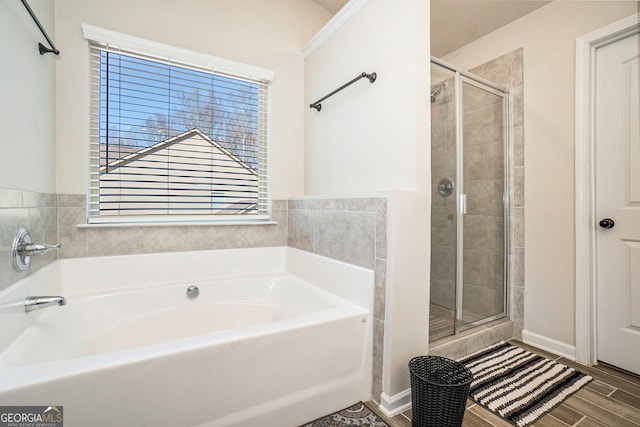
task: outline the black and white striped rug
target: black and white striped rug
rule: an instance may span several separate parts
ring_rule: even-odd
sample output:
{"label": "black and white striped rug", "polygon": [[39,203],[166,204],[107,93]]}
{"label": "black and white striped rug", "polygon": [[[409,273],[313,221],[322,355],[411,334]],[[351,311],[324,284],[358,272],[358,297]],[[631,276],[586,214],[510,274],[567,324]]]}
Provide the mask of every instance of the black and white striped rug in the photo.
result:
{"label": "black and white striped rug", "polygon": [[540,418],[590,381],[592,377],[576,370],[505,342],[501,342],[464,358],[459,361],[470,369],[474,376],[470,389],[469,396],[472,400],[518,427],[528,426]]}

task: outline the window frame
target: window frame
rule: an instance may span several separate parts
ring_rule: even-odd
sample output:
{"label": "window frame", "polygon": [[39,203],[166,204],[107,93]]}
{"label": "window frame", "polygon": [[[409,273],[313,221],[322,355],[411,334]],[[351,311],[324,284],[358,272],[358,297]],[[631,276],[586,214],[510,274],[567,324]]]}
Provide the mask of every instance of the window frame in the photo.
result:
{"label": "window frame", "polygon": [[[96,167],[91,158],[91,149],[89,149],[88,164],[89,170],[87,206],[87,223],[99,225],[127,224],[228,223],[263,223],[270,220],[271,211],[268,182],[269,182],[270,91],[268,87],[274,78],[274,71],[169,45],[101,28],[82,23],[83,36],[87,41],[88,50],[93,49],[92,44],[107,46],[111,50],[122,50],[124,55],[137,55],[141,57],[176,63],[180,66],[197,69],[238,79],[266,85],[265,139],[261,148],[264,152],[266,171],[260,170],[258,189],[262,208],[259,213],[248,215],[199,214],[193,215],[174,214],[164,215],[149,214],[123,215],[102,215],[91,206],[96,204],[99,194],[94,193],[95,185],[92,170]],[[94,136],[89,135],[89,147],[97,143]],[[90,118],[95,115],[92,99]],[[92,75],[89,84],[93,84]]]}

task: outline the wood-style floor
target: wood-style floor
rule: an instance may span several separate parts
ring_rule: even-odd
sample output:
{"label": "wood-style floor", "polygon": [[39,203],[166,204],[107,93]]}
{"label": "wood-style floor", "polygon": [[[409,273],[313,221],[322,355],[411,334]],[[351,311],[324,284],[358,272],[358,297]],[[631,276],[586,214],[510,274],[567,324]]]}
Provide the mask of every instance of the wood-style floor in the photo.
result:
{"label": "wood-style floor", "polygon": [[[592,427],[635,427],[640,426],[640,377],[626,373],[605,365],[587,367],[527,345],[517,341],[511,341],[512,344],[517,345],[556,361],[580,370],[592,376],[594,380],[549,413],[538,420],[534,425],[540,427],[565,427],[569,426]],[[469,427],[511,427],[512,425],[468,399],[463,425]],[[390,419],[383,416],[372,401],[366,404],[392,427],[406,427],[411,426],[411,410]]]}

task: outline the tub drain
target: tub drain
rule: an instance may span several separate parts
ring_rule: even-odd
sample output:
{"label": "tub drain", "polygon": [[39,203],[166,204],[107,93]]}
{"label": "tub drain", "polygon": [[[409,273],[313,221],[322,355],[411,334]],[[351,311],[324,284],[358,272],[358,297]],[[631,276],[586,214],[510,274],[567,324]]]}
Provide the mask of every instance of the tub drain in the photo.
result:
{"label": "tub drain", "polygon": [[199,289],[197,286],[193,285],[188,287],[186,293],[189,298],[196,298],[199,294]]}

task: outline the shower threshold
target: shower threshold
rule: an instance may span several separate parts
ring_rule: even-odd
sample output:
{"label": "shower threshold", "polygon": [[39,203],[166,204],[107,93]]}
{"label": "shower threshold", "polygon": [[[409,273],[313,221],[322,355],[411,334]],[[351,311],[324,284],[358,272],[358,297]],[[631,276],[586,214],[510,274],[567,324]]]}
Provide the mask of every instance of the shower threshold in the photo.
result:
{"label": "shower threshold", "polygon": [[430,337],[428,354],[457,359],[464,357],[482,348],[495,343],[512,339],[521,339],[521,333],[519,334],[510,319],[505,317],[465,330],[456,335],[451,335],[432,341]]}

